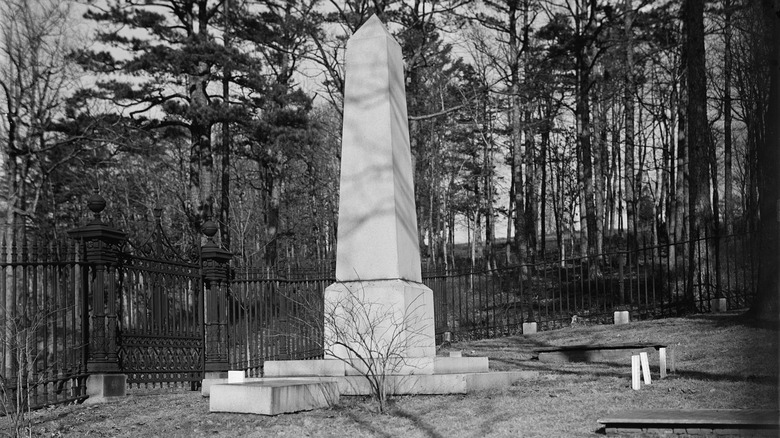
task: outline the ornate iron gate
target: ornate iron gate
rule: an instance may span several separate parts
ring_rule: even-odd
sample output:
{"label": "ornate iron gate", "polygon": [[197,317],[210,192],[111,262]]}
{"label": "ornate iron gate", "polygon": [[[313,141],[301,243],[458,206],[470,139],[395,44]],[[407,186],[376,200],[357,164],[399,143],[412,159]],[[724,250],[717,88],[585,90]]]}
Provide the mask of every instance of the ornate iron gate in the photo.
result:
{"label": "ornate iron gate", "polygon": [[129,246],[132,252],[123,254],[117,271],[119,286],[117,320],[117,352],[120,370],[127,375],[127,383],[139,385],[189,382],[194,387],[202,380],[204,371],[203,286],[199,264],[183,262],[181,257],[167,241],[162,229],[159,209],[155,214],[155,227],[147,242],[137,247]]}
{"label": "ornate iron gate", "polygon": [[204,361],[202,287],[199,265],[140,257],[128,258],[121,266],[120,273],[121,286],[117,336],[119,363],[121,370],[127,375],[128,384],[148,384],[186,382],[199,382],[203,379]]}

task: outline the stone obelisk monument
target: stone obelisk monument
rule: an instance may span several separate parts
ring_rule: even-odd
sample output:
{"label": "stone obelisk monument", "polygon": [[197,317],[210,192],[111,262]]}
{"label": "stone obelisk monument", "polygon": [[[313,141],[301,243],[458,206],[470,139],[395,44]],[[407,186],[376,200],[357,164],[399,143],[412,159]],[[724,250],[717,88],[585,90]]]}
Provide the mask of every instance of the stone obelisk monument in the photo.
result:
{"label": "stone obelisk monument", "polygon": [[230,379],[204,379],[203,395],[211,394],[210,411],[259,413],[267,415],[326,407],[343,395],[375,394],[370,384],[357,376],[381,374],[388,394],[438,394],[463,393],[478,389],[504,388],[521,379],[529,377],[528,371],[490,372],[487,357],[435,357],[433,292],[422,283],[401,48],[375,15],[348,40],[346,56],[346,75],[337,250],[337,281],[325,290],[325,360],[264,361],[264,378],[244,378],[242,369],[237,374],[242,383],[230,383]]}
{"label": "stone obelisk monument", "polygon": [[[357,312],[354,301],[359,298],[365,311],[378,312],[373,322],[384,321],[370,331],[388,339],[374,339],[379,347],[392,341],[403,358],[423,359],[435,356],[433,292],[422,283],[411,157],[401,48],[377,17],[373,16],[348,40],[346,54],[346,69],[337,247],[336,282],[326,289],[325,303],[337,312]],[[368,327],[332,327],[339,318],[326,318],[325,335],[326,352],[333,357],[348,359],[350,353],[342,344],[349,339],[335,339],[346,330],[368,330]],[[417,374],[430,372],[424,361],[417,360]],[[340,304],[351,300],[351,304],[344,306]],[[403,333],[399,336],[399,323]]]}

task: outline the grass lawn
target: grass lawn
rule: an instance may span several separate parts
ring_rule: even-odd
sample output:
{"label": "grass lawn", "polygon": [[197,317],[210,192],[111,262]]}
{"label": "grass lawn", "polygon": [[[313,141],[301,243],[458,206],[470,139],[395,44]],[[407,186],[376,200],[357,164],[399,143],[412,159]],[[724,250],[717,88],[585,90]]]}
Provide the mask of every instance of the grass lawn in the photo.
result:
{"label": "grass lawn", "polygon": [[[498,391],[478,392],[466,395],[398,397],[387,414],[377,414],[373,403],[364,397],[342,397],[340,405],[330,409],[269,417],[240,414],[209,413],[207,400],[198,393],[177,389],[132,390],[126,399],[112,404],[58,406],[33,413],[33,434],[50,437],[69,436],[133,437],[140,436],[181,437],[201,436],[306,437],[548,437],[596,436],[600,427],[596,419],[618,410],[636,408],[696,409],[701,408],[778,408],[778,331],[754,326],[739,314],[729,313],[637,322],[622,326],[579,326],[522,337],[514,337],[455,343],[447,349],[463,350],[464,355],[489,356],[492,370],[520,369],[541,371],[540,377]],[[612,342],[661,342],[675,348],[677,373],[664,380],[658,380],[657,359],[651,356],[654,383],[635,392],[630,389],[630,363],[607,362],[592,364],[549,364],[530,359],[532,349],[541,346]]]}

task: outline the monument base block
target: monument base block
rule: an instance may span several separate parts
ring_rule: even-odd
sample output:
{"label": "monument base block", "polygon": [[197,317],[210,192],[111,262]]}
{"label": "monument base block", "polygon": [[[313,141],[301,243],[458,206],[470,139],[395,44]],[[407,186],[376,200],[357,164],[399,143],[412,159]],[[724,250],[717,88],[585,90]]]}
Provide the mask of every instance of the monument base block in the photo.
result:
{"label": "monument base block", "polygon": [[[340,282],[330,285],[325,292],[325,347],[326,357],[350,360],[358,351],[362,357],[369,357],[368,349],[388,352],[390,356],[407,358],[398,367],[402,367],[418,358],[433,358],[436,353],[435,341],[433,291],[423,284],[399,279]],[[432,373],[432,366],[427,366],[424,359],[414,373]],[[375,333],[373,338],[366,338],[365,333]],[[390,374],[407,374],[390,369]],[[371,342],[370,346],[364,342]]]}
{"label": "monument base block", "polygon": [[126,375],[122,374],[93,374],[88,376],[86,384],[86,392],[88,397],[84,404],[90,404],[103,403],[117,400],[126,396]]}

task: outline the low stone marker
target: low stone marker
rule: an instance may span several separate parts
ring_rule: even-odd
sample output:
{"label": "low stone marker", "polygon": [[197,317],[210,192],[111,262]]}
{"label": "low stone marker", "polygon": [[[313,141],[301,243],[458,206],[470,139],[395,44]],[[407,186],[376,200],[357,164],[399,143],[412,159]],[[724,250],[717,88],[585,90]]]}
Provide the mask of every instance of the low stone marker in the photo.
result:
{"label": "low stone marker", "polygon": [[334,381],[323,379],[269,379],[259,382],[253,382],[212,385],[209,412],[224,412],[275,415],[329,407],[338,402],[340,394],[338,384]]}
{"label": "low stone marker", "polygon": [[630,315],[629,311],[615,311],[614,314],[614,325],[621,325],[628,324],[630,321]]}
{"label": "low stone marker", "polygon": [[640,356],[640,360],[642,369],[644,384],[647,385],[651,385],[651,376],[650,372],[648,356],[646,352],[641,352],[639,356]]}
{"label": "low stone marker", "polygon": [[660,374],[660,378],[663,379],[667,377],[667,349],[662,347],[663,348],[659,348],[659,362]]}
{"label": "low stone marker", "polygon": [[640,375],[640,359],[638,355],[632,355],[631,360],[632,390],[638,390],[641,388]]}
{"label": "low stone marker", "polygon": [[244,383],[245,379],[245,371],[241,370],[235,371],[237,370],[231,370],[229,371],[228,372],[228,383]]}

